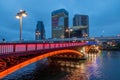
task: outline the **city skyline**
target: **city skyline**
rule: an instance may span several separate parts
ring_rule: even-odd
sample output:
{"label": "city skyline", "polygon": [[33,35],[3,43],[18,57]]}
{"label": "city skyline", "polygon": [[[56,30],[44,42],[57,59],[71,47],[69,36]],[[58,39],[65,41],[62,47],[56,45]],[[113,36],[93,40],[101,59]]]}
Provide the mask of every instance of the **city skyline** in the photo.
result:
{"label": "city skyline", "polygon": [[[22,31],[23,39],[26,40],[34,40],[34,31],[36,26],[36,22],[39,20],[43,21],[45,25],[45,29],[47,38],[50,38],[51,36],[51,12],[55,10],[63,8],[67,10],[69,13],[69,26],[72,26],[72,19],[75,13],[76,14],[84,14],[89,16],[90,17],[89,20],[90,36],[102,36],[100,35],[109,36],[115,36],[119,34],[120,34],[119,28],[120,22],[119,15],[120,13],[119,8],[120,8],[119,4],[119,0],[103,1],[104,0],[98,1],[95,0],[91,1],[85,0],[87,1],[71,0],[67,1],[61,0],[60,2],[55,0],[49,1],[50,0],[38,1],[40,0],[32,1],[27,0],[25,1],[17,1],[13,0],[9,1],[1,0],[0,3],[1,18],[0,25],[0,39],[1,41],[4,37],[7,41],[12,40],[19,40],[19,20],[16,19],[15,16],[20,9],[26,10],[27,14],[28,12],[28,17],[24,18],[23,21],[23,33]],[[30,35],[32,36],[27,36]],[[95,31],[97,32],[94,32]],[[92,33],[93,32],[95,33]]]}

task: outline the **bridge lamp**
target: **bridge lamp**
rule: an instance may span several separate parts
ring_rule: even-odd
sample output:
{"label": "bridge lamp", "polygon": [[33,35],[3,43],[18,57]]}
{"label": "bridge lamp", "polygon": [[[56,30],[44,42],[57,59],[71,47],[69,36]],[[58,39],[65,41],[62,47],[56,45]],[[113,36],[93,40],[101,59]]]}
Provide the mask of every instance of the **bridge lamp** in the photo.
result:
{"label": "bridge lamp", "polygon": [[83,50],[80,50],[81,53],[83,53]]}
{"label": "bridge lamp", "polygon": [[70,41],[70,36],[71,38],[70,33],[74,30],[70,28],[69,28],[65,30],[67,31],[65,32],[68,32],[69,36],[69,43]]}
{"label": "bridge lamp", "polygon": [[22,17],[26,17],[27,15],[27,14],[25,10],[21,10],[16,14],[16,18],[20,20],[20,42],[22,39]]}

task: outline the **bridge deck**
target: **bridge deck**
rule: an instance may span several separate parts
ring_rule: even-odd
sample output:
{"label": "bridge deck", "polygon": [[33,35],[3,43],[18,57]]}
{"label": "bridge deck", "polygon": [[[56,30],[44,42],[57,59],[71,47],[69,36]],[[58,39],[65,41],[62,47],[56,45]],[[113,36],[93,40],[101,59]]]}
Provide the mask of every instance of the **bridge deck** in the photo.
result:
{"label": "bridge deck", "polygon": [[32,51],[42,50],[49,49],[61,48],[75,46],[83,46],[88,44],[85,42],[73,42],[75,43],[71,42],[73,43],[0,43],[0,56],[3,55],[17,53],[27,52]]}

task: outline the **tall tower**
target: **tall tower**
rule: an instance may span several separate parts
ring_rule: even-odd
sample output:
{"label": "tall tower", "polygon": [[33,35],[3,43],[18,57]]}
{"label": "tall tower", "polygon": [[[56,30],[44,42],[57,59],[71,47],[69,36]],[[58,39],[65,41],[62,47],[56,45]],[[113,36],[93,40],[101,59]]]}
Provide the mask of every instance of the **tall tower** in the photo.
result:
{"label": "tall tower", "polygon": [[40,40],[45,39],[45,32],[44,25],[42,21],[38,21],[36,27],[35,34],[35,38],[36,40]]}
{"label": "tall tower", "polygon": [[85,37],[89,36],[89,16],[88,15],[84,15],[76,14],[73,18],[73,24],[74,28],[76,25],[78,27],[79,25],[79,32],[77,29],[76,34],[79,35],[79,37]]}
{"label": "tall tower", "polygon": [[52,38],[66,38],[67,34],[66,35],[66,30],[68,27],[68,12],[64,9],[58,9],[60,10],[56,10],[52,12]]}

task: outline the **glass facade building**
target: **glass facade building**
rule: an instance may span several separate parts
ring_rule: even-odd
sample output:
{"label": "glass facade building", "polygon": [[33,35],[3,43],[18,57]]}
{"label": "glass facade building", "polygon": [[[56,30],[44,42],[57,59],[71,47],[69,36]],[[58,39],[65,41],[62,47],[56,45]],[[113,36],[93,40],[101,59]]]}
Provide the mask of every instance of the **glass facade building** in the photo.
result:
{"label": "glass facade building", "polygon": [[68,12],[64,9],[61,9],[53,11],[51,17],[52,15],[52,38],[66,38],[67,37],[66,30],[68,27]]}
{"label": "glass facade building", "polygon": [[76,14],[73,19],[73,25],[74,31],[72,32],[72,36],[75,37],[80,37],[78,38],[83,37],[88,37],[89,35],[89,16],[88,15],[84,15]]}
{"label": "glass facade building", "polygon": [[35,38],[36,40],[40,40],[45,39],[45,32],[44,25],[42,21],[38,21],[36,27],[35,34]]}

